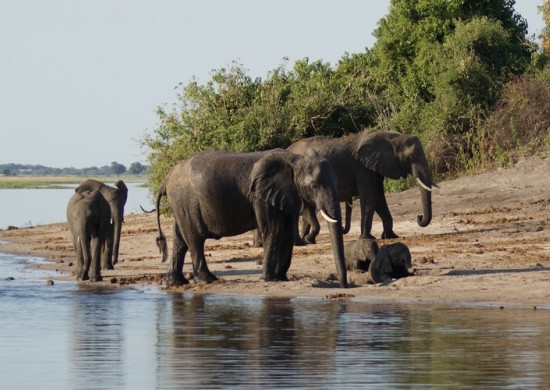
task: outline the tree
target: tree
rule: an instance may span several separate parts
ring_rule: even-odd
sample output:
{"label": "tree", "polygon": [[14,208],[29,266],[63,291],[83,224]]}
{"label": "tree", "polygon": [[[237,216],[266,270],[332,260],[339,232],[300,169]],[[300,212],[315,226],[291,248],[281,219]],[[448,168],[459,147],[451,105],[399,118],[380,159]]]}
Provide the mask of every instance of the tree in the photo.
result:
{"label": "tree", "polygon": [[138,175],[144,172],[147,168],[148,167],[144,165],[139,162],[133,162],[128,169],[128,173],[136,175]]}
{"label": "tree", "polygon": [[545,0],[543,4],[539,7],[539,11],[542,13],[543,19],[545,26],[541,32],[542,50],[546,52],[550,52],[550,0]]}
{"label": "tree", "polygon": [[[522,73],[529,64],[531,49],[526,43],[527,25],[524,19],[514,13],[514,0],[459,1],[437,0],[393,0],[388,15],[381,20],[375,34],[377,41],[372,50],[374,78],[379,90],[387,90],[390,104],[396,108],[391,123],[393,128],[407,132],[421,133],[425,128],[432,139],[433,132],[444,134],[467,130],[471,121],[467,119],[480,108],[485,111],[495,103],[506,79],[512,75]],[[460,125],[455,128],[454,123],[460,119]]]}
{"label": "tree", "polygon": [[126,172],[126,167],[123,165],[116,162],[112,162],[110,166],[110,169],[111,173],[118,176],[123,173]]}

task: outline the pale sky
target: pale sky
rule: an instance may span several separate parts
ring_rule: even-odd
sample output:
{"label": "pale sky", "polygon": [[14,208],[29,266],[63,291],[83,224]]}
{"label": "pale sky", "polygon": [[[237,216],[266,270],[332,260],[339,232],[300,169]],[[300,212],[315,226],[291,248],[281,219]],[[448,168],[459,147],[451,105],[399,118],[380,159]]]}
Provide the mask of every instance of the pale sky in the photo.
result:
{"label": "pale sky", "polygon": [[[159,123],[154,109],[165,104],[169,107],[176,102],[179,82],[186,84],[195,76],[201,83],[209,80],[211,70],[230,66],[233,61],[242,64],[250,76],[264,78],[287,57],[290,66],[298,59],[322,60],[333,65],[346,53],[361,52],[375,43],[372,33],[389,8],[390,0],[342,0],[338,2],[323,0],[58,0],[0,0],[0,163],[40,164],[53,167],[84,167],[108,165],[113,161],[129,166],[134,161],[145,163],[145,151],[141,150],[138,140]],[[529,22],[529,33],[538,35],[544,25],[537,8],[544,0],[516,0],[516,10]]]}

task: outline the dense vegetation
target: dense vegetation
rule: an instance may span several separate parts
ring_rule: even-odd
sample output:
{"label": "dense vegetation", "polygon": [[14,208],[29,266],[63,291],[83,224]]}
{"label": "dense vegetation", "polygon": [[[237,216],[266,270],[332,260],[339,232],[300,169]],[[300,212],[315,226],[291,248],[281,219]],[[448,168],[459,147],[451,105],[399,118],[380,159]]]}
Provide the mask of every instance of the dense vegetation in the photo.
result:
{"label": "dense vegetation", "polygon": [[[200,151],[215,148],[237,151],[250,151],[284,147],[301,138],[316,135],[338,136],[367,129],[389,129],[418,135],[422,140],[437,178],[488,164],[510,162],[517,153],[540,151],[547,140],[550,127],[550,67],[545,37],[541,50],[527,35],[527,23],[514,10],[515,0],[392,0],[389,14],[380,21],[375,32],[376,44],[362,53],[345,53],[335,67],[319,60],[302,59],[291,65],[286,61],[270,72],[265,79],[251,78],[240,63],[213,71],[210,81],[201,85],[195,80],[180,86],[177,103],[170,111],[165,107],[158,108],[159,126],[143,138],[144,145],[149,148],[151,190],[155,191],[168,170],[180,160]],[[543,12],[548,15],[547,1]]]}

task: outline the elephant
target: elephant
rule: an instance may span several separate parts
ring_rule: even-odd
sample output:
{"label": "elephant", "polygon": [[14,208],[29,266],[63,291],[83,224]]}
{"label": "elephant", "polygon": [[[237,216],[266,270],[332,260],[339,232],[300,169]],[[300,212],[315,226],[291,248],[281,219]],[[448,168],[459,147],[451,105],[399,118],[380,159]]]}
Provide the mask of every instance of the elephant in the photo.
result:
{"label": "elephant", "polygon": [[77,280],[82,280],[101,281],[102,279],[100,272],[100,260],[102,248],[104,247],[111,217],[111,211],[107,201],[99,190],[87,191],[75,192],[68,202],[67,211],[67,218],[68,226],[73,238],[73,246],[75,250],[77,258],[76,275]]}
{"label": "elephant", "polygon": [[[374,238],[371,233],[374,210],[380,217],[383,224],[382,238],[398,238],[393,229],[393,220],[385,198],[383,182],[386,177],[392,179],[406,178],[410,173],[415,177],[420,186],[422,206],[422,214],[417,216],[417,224],[422,227],[428,226],[432,218],[431,194],[433,182],[430,169],[420,140],[415,135],[407,135],[391,131],[380,131],[372,132],[365,131],[338,138],[318,136],[302,139],[289,146],[287,150],[299,154],[304,154],[311,148],[331,163],[337,175],[339,201],[346,201],[346,225],[343,232],[349,231],[351,212],[351,203],[354,196],[359,196],[361,212],[361,238]],[[302,214],[304,221],[301,231],[301,238],[308,243],[315,243],[315,238],[319,232],[319,224],[315,215],[315,208],[305,208]]]}
{"label": "elephant", "polygon": [[367,272],[370,264],[376,256],[379,250],[379,248],[375,240],[359,238],[360,239],[347,242],[344,246],[344,252],[347,270],[363,272]]}
{"label": "elephant", "polygon": [[340,286],[347,287],[347,279],[343,249],[341,213],[336,190],[336,177],[330,164],[317,156],[300,156],[281,149],[267,151],[244,153],[235,153],[223,151],[213,151],[201,152],[177,164],[166,176],[159,190],[156,202],[158,232],[157,244],[165,262],[167,255],[167,243],[160,224],[160,200],[166,195],[175,220],[172,255],[167,276],[167,286],[189,284],[182,272],[186,251],[191,251],[194,277],[201,281],[212,282],[218,279],[209,270],[205,260],[204,249],[205,240],[237,235],[257,228],[264,242],[263,279],[267,281],[284,281],[291,262],[294,227],[305,202],[315,205],[328,222],[332,245]]}
{"label": "elephant", "polygon": [[126,203],[128,194],[128,188],[122,180],[118,180],[115,184],[115,188],[93,179],[88,179],[79,185],[74,191],[78,193],[89,191],[99,190],[108,202],[111,210],[111,222],[108,227],[109,231],[106,237],[106,244],[103,249],[101,258],[101,265],[102,269],[113,269],[118,260],[121,236],[122,225],[124,218],[124,207]]}
{"label": "elephant", "polygon": [[402,243],[395,243],[393,244],[385,245],[381,246],[374,260],[370,263],[368,271],[370,280],[373,283],[385,283],[395,279],[406,277],[414,274],[410,252],[408,247]]}

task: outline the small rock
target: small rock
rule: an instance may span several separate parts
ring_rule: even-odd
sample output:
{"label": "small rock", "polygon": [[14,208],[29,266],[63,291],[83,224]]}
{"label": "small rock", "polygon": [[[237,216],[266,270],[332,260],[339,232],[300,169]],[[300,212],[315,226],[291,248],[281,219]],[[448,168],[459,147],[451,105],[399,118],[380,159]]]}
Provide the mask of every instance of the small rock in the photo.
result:
{"label": "small rock", "polygon": [[16,279],[13,277],[8,277],[4,279],[7,281],[12,281]]}
{"label": "small rock", "polygon": [[46,285],[49,286],[53,286],[55,284],[53,280],[51,279],[47,279],[45,282]]}
{"label": "small rock", "polygon": [[119,280],[115,277],[113,277],[110,279],[110,283],[112,284],[116,284],[118,281]]}

